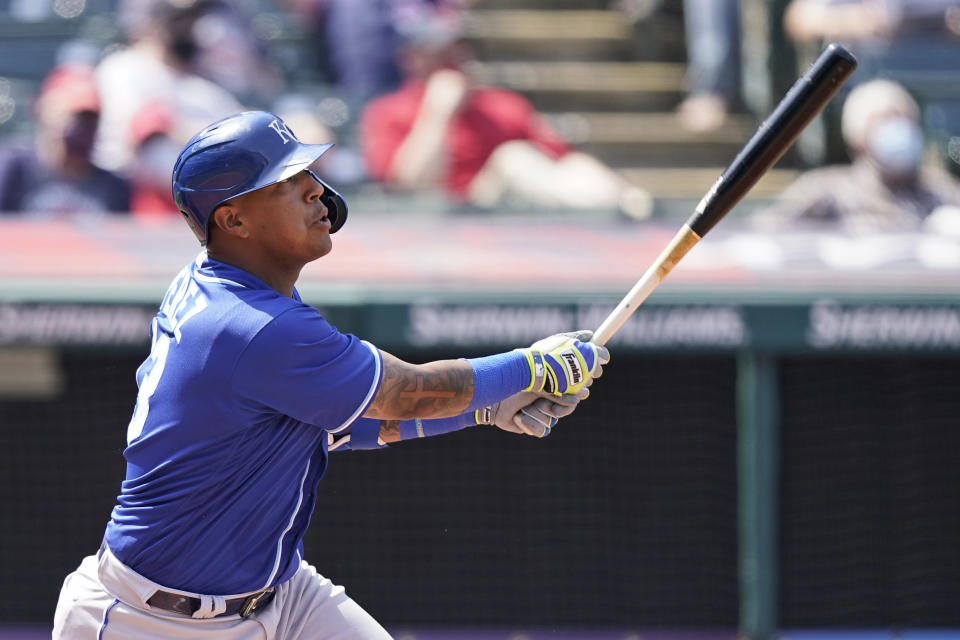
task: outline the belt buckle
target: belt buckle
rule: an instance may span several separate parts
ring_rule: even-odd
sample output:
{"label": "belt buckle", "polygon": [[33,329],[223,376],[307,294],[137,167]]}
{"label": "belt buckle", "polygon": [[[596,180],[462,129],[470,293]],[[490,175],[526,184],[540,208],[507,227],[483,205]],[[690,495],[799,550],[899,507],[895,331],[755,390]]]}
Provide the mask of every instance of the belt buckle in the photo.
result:
{"label": "belt buckle", "polygon": [[271,590],[265,590],[249,596],[244,603],[239,612],[240,617],[245,619],[252,614],[259,603],[273,591]]}

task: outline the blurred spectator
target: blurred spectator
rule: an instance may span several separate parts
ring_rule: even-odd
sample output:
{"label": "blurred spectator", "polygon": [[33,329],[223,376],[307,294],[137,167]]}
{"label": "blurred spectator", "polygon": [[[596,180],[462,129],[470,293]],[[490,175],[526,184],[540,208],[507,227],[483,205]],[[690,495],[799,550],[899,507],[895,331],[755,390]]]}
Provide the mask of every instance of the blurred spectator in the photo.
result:
{"label": "blurred spectator", "polygon": [[[934,135],[945,156],[950,139],[960,133],[960,103],[956,89],[960,80],[960,0],[791,0],[784,10],[784,31],[798,46],[801,62],[812,60],[814,50],[827,41],[838,41],[848,46],[858,59],[858,68],[841,92],[846,92],[860,83],[878,77],[885,77],[898,82],[920,99],[924,109],[923,120],[929,133]],[[821,143],[828,158],[839,159],[843,150],[833,143],[838,119],[834,111],[828,106],[825,119],[826,131]],[[812,141],[811,134],[805,134],[808,141]]]}
{"label": "blurred spectator", "polygon": [[687,61],[687,96],[678,108],[677,113],[681,125],[688,130],[699,132],[714,130],[723,125],[729,112],[738,104],[740,97],[740,13],[739,0],[684,0],[683,7]]}
{"label": "blurred spectator", "polygon": [[167,217],[180,215],[172,197],[171,180],[172,169],[183,145],[172,138],[173,116],[166,102],[147,105],[136,114],[131,122],[130,139],[133,156],[128,172],[132,188],[131,212],[139,218]]}
{"label": "blurred spectator", "polygon": [[[103,101],[102,124],[94,156],[100,165],[113,170],[128,170],[134,158],[131,135],[134,119],[145,109],[152,105],[165,104],[171,115],[168,135],[181,146],[196,132],[211,122],[241,110],[241,104],[230,92],[198,74],[196,66],[200,45],[197,39],[198,26],[203,18],[223,4],[214,0],[199,0],[192,2],[176,2],[172,0],[125,0],[119,11],[121,23],[129,39],[129,45],[107,55],[98,66],[96,74]],[[165,171],[168,180],[172,166]]]}
{"label": "blurred spectator", "polygon": [[791,0],[785,10],[784,25],[787,34],[794,40],[800,42],[820,39],[831,40],[835,39],[863,45],[873,43],[882,46],[888,46],[896,40],[919,34],[957,35],[955,25],[960,16],[955,15],[960,8],[959,0]]}
{"label": "blurred spectator", "polygon": [[52,70],[43,83],[35,105],[36,138],[33,144],[12,143],[0,153],[0,213],[56,214],[86,212],[128,212],[130,207],[130,187],[124,179],[97,166],[90,159],[98,124],[101,103],[91,68],[77,65],[64,65]]}
{"label": "blurred spectator", "polygon": [[267,46],[268,42],[259,36],[248,12],[242,9],[243,4],[248,6],[251,12],[257,4],[264,5],[264,0],[192,0],[186,3],[181,0],[176,4],[183,7],[192,3],[199,14],[190,28],[190,35],[196,47],[196,54],[192,62],[193,71],[228,90],[242,102],[258,105],[268,104],[284,87],[283,73],[272,57],[272,52]]}
{"label": "blurred spectator", "polygon": [[323,40],[327,45],[325,54],[327,71],[332,82],[341,89],[343,96],[353,108],[359,108],[373,97],[395,89],[399,86],[401,78],[396,55],[399,38],[395,28],[394,16],[397,0],[326,0],[325,14],[322,22]]}
{"label": "blurred spectator", "polygon": [[918,104],[902,86],[887,80],[873,80],[855,88],[844,103],[841,121],[843,136],[853,159],[852,164],[818,168],[805,173],[786,189],[777,204],[757,215],[756,223],[767,230],[788,229],[834,229],[853,234],[889,231],[913,231],[923,229],[928,218],[936,218],[941,226],[945,217],[960,218],[960,183],[944,170],[924,165],[925,147],[924,133],[920,125]]}
{"label": "blurred spectator", "polygon": [[858,58],[859,67],[848,86],[876,77],[888,77],[898,81],[910,90],[922,92],[925,104],[945,99],[955,101],[955,86],[960,64],[960,0],[790,0],[784,15],[784,30],[798,44],[835,40],[847,44]]}
{"label": "blurred spectator", "polygon": [[619,208],[624,214],[636,218],[648,217],[653,205],[648,193],[631,185],[592,156],[572,150],[540,116],[525,98],[510,91],[473,85],[462,68],[471,53],[460,35],[460,15],[454,10],[437,8],[427,9],[401,26],[400,64],[406,80],[400,89],[370,101],[362,116],[360,134],[367,169],[372,178],[393,186],[408,189],[442,189],[454,200],[488,208],[510,201],[539,206],[582,208]]}
{"label": "blurred spectator", "polygon": [[330,83],[339,89],[342,97],[355,109],[361,108],[372,98],[395,89],[401,84],[402,76],[397,53],[402,40],[399,32],[405,23],[416,20],[423,8],[445,7],[456,10],[469,4],[470,0],[277,0],[312,25],[317,35],[319,65]]}

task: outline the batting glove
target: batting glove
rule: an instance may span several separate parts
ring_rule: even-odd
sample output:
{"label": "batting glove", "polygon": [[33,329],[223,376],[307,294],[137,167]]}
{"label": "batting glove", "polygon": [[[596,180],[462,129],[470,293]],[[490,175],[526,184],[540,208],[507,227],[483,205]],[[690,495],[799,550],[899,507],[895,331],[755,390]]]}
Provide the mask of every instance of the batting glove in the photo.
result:
{"label": "batting glove", "polygon": [[543,391],[558,396],[565,394],[575,394],[585,389],[593,379],[602,375],[602,366],[610,360],[610,353],[605,347],[587,342],[593,334],[588,329],[574,332],[559,333],[536,342],[528,348],[519,350],[526,355],[531,370],[532,384],[523,391]]}
{"label": "batting glove", "polygon": [[575,394],[559,396],[547,395],[542,393],[520,392],[496,404],[476,411],[477,424],[494,425],[505,431],[543,438],[549,434],[560,418],[570,415],[576,408],[582,398]]}

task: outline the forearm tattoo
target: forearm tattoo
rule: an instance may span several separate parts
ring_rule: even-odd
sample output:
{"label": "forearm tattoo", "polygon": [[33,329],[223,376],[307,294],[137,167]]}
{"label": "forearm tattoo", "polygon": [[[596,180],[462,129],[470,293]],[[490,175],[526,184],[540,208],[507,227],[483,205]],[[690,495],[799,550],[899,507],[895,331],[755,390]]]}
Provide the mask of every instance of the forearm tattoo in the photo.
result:
{"label": "forearm tattoo", "polygon": [[380,389],[371,406],[377,416],[405,419],[447,417],[461,413],[466,409],[473,397],[473,372],[469,365],[462,361],[438,361],[423,365],[413,365],[392,357],[384,359],[384,371]]}

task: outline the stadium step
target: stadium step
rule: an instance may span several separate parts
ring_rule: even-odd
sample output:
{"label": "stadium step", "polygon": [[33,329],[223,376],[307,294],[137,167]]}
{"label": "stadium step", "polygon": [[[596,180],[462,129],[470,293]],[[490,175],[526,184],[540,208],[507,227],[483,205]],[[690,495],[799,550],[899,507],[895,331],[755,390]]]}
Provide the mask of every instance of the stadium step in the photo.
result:
{"label": "stadium step", "polygon": [[713,131],[696,133],[685,130],[678,123],[675,114],[660,112],[631,113],[627,112],[584,112],[566,113],[543,113],[542,115],[559,129],[574,143],[619,144],[677,142],[687,144],[728,144],[740,146],[756,127],[753,118],[743,115],[731,115],[723,127]]}
{"label": "stadium step", "polygon": [[616,41],[632,38],[632,31],[629,25],[618,12],[606,10],[536,10],[513,9],[492,11],[472,11],[466,15],[464,25],[467,35],[478,38],[511,39],[548,39],[554,44],[567,41],[584,40]]}
{"label": "stadium step", "polygon": [[470,64],[470,72],[479,82],[517,91],[527,96],[539,110],[570,111],[627,109],[634,112],[672,109],[682,98],[685,64],[670,62],[652,62],[528,61],[508,62],[477,62]]}
{"label": "stadium step", "polygon": [[473,44],[480,58],[487,60],[577,60],[682,59],[682,26],[678,21],[659,13],[652,13],[636,23],[624,12],[607,8],[603,9],[585,8],[582,4],[575,8],[567,8],[562,2],[560,7],[545,9],[542,2],[539,8],[517,8],[489,10],[472,10],[466,13],[464,23],[465,35]]}
{"label": "stadium step", "polygon": [[[725,165],[695,168],[687,167],[653,168],[647,167],[630,167],[618,169],[618,173],[630,182],[645,189],[656,199],[673,199],[699,201],[723,172]],[[772,199],[799,176],[798,170],[787,168],[773,168],[766,173],[749,192],[745,199],[754,200]]]}
{"label": "stadium step", "polygon": [[731,116],[723,127],[710,132],[694,133],[682,128],[672,112],[565,112],[561,113],[543,113],[544,117],[568,140],[580,149],[596,156],[612,166],[628,166],[639,163],[660,166],[671,164],[682,166],[708,166],[728,163],[756,128],[752,118],[742,115]]}
{"label": "stadium step", "polygon": [[494,10],[517,9],[538,9],[542,10],[549,9],[585,9],[600,10],[609,8],[610,0],[475,0],[471,5],[472,10]]}

